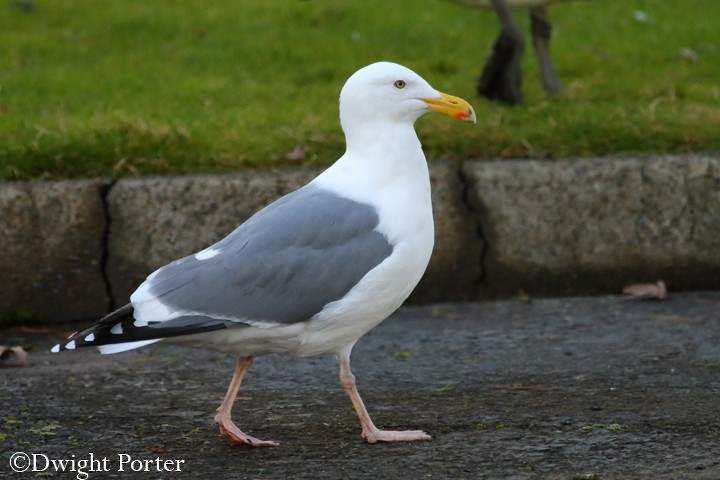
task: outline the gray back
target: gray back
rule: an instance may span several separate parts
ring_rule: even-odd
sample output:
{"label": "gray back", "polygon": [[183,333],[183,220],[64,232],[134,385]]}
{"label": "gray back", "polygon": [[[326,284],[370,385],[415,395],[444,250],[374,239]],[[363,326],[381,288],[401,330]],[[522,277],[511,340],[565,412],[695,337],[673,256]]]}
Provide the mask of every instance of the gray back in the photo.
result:
{"label": "gray back", "polygon": [[189,256],[162,267],[150,281],[150,291],[172,310],[188,310],[213,317],[288,323],[308,320],[330,302],[340,299],[371,270],[391,254],[392,246],[384,235],[375,230],[379,220],[374,206],[353,201],[313,185],[308,185],[270,204],[213,246],[219,253],[211,258],[199,260],[194,256]]}

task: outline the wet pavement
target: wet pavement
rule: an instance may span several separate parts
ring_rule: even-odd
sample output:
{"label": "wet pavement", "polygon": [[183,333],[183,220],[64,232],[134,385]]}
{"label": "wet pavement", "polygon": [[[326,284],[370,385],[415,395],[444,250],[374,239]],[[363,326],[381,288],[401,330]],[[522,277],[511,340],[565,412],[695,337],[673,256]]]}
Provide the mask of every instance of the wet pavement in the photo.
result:
{"label": "wet pavement", "polygon": [[434,436],[432,441],[368,445],[361,440],[358,420],[337,379],[337,364],[332,357],[295,359],[281,354],[257,358],[242,386],[232,415],[240,428],[258,437],[282,442],[279,448],[256,449],[228,444],[218,433],[212,417],[231,379],[235,358],[219,353],[158,344],[136,351],[105,357],[89,349],[53,355],[46,350],[77,325],[30,330],[0,329],[0,345],[22,345],[30,352],[31,367],[0,369],[0,478],[126,478],[351,479],[355,478],[462,479],[720,479],[720,292],[675,294],[666,302],[638,302],[609,297],[519,300],[404,308],[359,341],[351,359],[358,387],[376,424],[382,428],[422,429]]}

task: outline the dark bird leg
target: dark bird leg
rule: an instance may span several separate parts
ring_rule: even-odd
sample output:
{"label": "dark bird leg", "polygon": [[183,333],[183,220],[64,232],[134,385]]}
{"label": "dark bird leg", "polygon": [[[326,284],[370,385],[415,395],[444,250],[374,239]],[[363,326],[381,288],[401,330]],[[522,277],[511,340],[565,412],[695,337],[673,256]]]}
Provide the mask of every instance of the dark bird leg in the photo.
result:
{"label": "dark bird leg", "polygon": [[339,377],[342,385],[345,391],[352,402],[358,415],[362,428],[362,432],[361,436],[369,443],[375,443],[379,441],[401,441],[424,440],[430,440],[431,436],[420,430],[398,431],[388,431],[378,429],[373,423],[367,411],[356,387],[354,374],[351,371],[349,361],[349,349],[347,354],[338,355],[338,359],[340,363]]}
{"label": "dark bird leg", "polygon": [[560,92],[562,88],[561,84],[556,74],[550,50],[550,42],[552,29],[552,25],[549,20],[548,11],[547,6],[539,6],[530,9],[531,26],[533,45],[539,65],[543,87],[548,94],[554,94]]}
{"label": "dark bird leg", "polygon": [[261,440],[251,436],[243,432],[232,422],[231,415],[231,410],[244,375],[252,363],[252,356],[240,357],[237,362],[235,371],[231,382],[225,397],[216,413],[215,420],[219,427],[222,435],[231,442],[237,444],[244,444],[256,447],[279,446],[279,442]]}
{"label": "dark bird leg", "polygon": [[501,31],[493,46],[493,50],[485,65],[477,86],[478,94],[487,98],[504,102],[510,104],[525,104],[521,89],[521,60],[524,49],[524,39],[521,31],[504,0],[490,0],[501,24]]}

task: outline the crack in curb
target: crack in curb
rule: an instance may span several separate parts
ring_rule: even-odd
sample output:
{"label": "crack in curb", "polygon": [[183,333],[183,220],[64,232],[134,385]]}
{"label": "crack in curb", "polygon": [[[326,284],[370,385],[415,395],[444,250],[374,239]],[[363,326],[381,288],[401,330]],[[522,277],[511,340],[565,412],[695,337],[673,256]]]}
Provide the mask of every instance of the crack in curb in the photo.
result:
{"label": "crack in curb", "polygon": [[490,247],[488,242],[485,236],[480,213],[475,207],[470,198],[472,187],[472,183],[468,178],[465,172],[465,166],[467,162],[461,160],[457,173],[460,182],[462,186],[461,200],[471,215],[476,224],[475,233],[480,242],[480,251],[478,260],[480,271],[478,276],[475,281],[476,294],[478,289],[485,281],[487,275],[486,262],[487,257]]}
{"label": "crack in curb", "polygon": [[113,179],[106,185],[101,185],[99,191],[105,222],[101,238],[101,247],[100,272],[107,298],[108,304],[108,313],[113,312],[117,306],[113,295],[112,288],[107,267],[108,265],[110,253],[109,245],[111,224],[112,220],[109,209],[109,204],[108,199],[110,192],[117,182],[117,179]]}

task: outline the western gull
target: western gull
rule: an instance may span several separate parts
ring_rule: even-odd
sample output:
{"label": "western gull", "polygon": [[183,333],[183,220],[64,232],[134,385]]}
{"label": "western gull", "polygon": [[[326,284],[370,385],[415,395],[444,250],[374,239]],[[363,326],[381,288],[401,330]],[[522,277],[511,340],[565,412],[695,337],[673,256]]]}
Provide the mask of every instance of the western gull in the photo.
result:
{"label": "western gull", "polygon": [[184,345],[215,349],[239,355],[232,381],[215,417],[222,435],[233,443],[255,446],[277,446],[277,442],[258,439],[241,431],[231,420],[231,409],[244,375],[256,355],[287,351],[300,356],[334,353],[340,365],[339,378],[357,412],[366,442],[426,440],[432,438],[423,431],[384,431],[374,426],[357,390],[350,364],[350,352],[358,339],[394,312],[411,293],[426,269],[435,242],[428,167],[413,123],[428,110],[475,122],[475,112],[465,100],[437,91],[412,70],[394,63],[378,62],[360,69],[347,80],[340,94],[340,118],[347,145],[344,155],[311,182],[265,207],[216,244],[162,267],[150,274],[130,297],[131,302],[52,348],[52,352],[96,345],[103,354],[122,352],[163,340]]}

